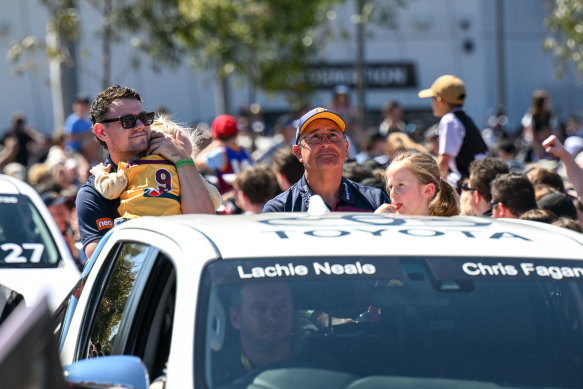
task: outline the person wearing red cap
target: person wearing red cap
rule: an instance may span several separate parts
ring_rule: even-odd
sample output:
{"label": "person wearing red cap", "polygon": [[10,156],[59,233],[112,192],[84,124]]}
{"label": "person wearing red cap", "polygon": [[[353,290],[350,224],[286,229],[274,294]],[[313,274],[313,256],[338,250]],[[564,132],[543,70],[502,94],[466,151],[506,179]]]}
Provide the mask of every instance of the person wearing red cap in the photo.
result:
{"label": "person wearing red cap", "polygon": [[364,186],[343,177],[343,165],[348,156],[349,145],[345,133],[346,124],[342,118],[335,113],[320,107],[310,111],[300,118],[296,133],[296,145],[292,146],[298,160],[304,165],[305,172],[302,178],[286,191],[267,202],[262,212],[303,212],[308,210],[311,196],[319,195],[331,211],[341,211],[374,212],[381,204],[390,202],[387,196],[381,189]]}
{"label": "person wearing red cap", "polygon": [[200,152],[196,158],[196,164],[201,169],[206,169],[214,171],[218,180],[217,187],[221,195],[234,189],[232,185],[237,173],[255,164],[250,154],[242,147],[237,144],[238,128],[236,120],[233,116],[224,114],[216,117],[212,124],[212,128],[213,142]]}

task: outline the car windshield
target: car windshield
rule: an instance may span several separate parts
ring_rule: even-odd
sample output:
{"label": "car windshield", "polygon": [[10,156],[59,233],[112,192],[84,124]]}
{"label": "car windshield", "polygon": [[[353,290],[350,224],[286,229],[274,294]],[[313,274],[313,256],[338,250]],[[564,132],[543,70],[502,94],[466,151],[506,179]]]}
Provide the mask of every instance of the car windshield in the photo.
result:
{"label": "car windshield", "polygon": [[209,388],[245,388],[254,381],[259,387],[301,388],[446,387],[488,388],[493,387],[583,387],[583,261],[535,260],[524,258],[364,258],[280,258],[268,260],[218,261],[207,265],[203,277],[195,341],[197,345],[195,359],[200,365],[195,367],[197,383],[204,379]]}
{"label": "car windshield", "polygon": [[41,215],[28,197],[23,195],[0,195],[0,268],[13,267],[49,267],[58,266],[60,258],[55,242]]}

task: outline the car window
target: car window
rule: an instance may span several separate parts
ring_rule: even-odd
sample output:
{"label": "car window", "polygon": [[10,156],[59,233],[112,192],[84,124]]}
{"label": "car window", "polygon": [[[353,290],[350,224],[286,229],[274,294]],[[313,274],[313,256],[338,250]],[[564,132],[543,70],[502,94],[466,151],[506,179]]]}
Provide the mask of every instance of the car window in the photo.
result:
{"label": "car window", "polygon": [[136,243],[125,243],[120,249],[106,284],[94,318],[85,357],[89,358],[107,355],[111,355],[116,341],[116,337],[120,329],[121,321],[132,293],[136,293],[135,286],[140,271],[143,267],[150,252],[150,246]]}
{"label": "car window", "polygon": [[297,387],[347,387],[349,383],[365,379],[366,387],[425,387],[476,386],[488,383],[509,387],[582,387],[583,370],[579,367],[583,354],[583,261],[571,261],[491,258],[477,260],[470,258],[328,258],[295,259],[276,258],[267,260],[219,261],[209,264],[204,271],[197,324],[206,330],[196,333],[195,341],[206,346],[197,348],[195,360],[204,360],[204,373],[194,377],[199,383],[215,389],[229,384],[232,388],[245,387],[254,380],[261,380],[264,386],[278,387],[292,379]]}
{"label": "car window", "polygon": [[78,281],[54,312],[53,317],[54,328],[53,329],[55,335],[59,340],[59,352],[63,346],[68,331],[80,297],[90,272],[94,265],[100,252],[111,237],[112,235],[112,231],[110,231],[101,239],[92,256],[85,265],[82,273]]}
{"label": "car window", "polygon": [[140,357],[147,368],[152,379],[163,375],[168,359],[173,330],[176,294],[176,272],[173,264],[165,254],[159,253],[149,273],[133,319],[128,325],[128,333],[127,340],[122,353]]}
{"label": "car window", "polygon": [[45,222],[34,205],[28,197],[23,195],[0,195],[0,267],[49,267],[58,266],[60,259],[56,245]]}
{"label": "car window", "polygon": [[134,355],[141,358],[149,373],[154,378],[163,374],[168,358],[172,333],[176,291],[176,272],[173,264],[169,257],[152,246],[135,243],[126,243],[121,246],[106,282],[93,322],[84,358],[90,358],[109,355]]}

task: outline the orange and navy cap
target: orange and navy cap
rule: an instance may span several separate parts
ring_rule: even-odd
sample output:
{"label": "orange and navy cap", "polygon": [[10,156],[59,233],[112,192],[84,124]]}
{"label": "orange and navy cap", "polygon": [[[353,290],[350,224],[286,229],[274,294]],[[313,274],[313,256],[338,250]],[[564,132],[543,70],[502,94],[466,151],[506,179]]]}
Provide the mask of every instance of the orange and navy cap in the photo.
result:
{"label": "orange and navy cap", "polygon": [[342,132],[344,132],[346,125],[343,119],[335,113],[324,108],[319,107],[313,109],[302,116],[299,120],[296,133],[296,144],[299,144],[300,137],[308,125],[312,122],[317,119],[328,119],[336,123],[339,127]]}

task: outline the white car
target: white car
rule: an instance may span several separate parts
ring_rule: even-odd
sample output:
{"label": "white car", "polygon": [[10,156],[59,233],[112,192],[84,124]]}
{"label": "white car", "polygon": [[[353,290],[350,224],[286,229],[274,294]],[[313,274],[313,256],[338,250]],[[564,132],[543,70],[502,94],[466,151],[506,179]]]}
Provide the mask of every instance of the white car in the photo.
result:
{"label": "white car", "polygon": [[35,305],[44,294],[49,294],[49,307],[56,309],[78,280],[80,273],[58,229],[47,208],[36,191],[28,184],[6,175],[0,175],[0,286],[11,293],[19,301],[22,297],[27,306]]}
{"label": "white car", "polygon": [[318,216],[300,213],[244,215],[192,215],[140,218],[115,227],[101,244],[84,273],[82,290],[76,290],[62,324],[60,355],[69,384],[98,382],[143,388],[156,379],[166,379],[165,389],[212,388],[408,388],[583,387],[583,234],[537,222],[470,217],[408,217],[354,213],[336,213]]}

